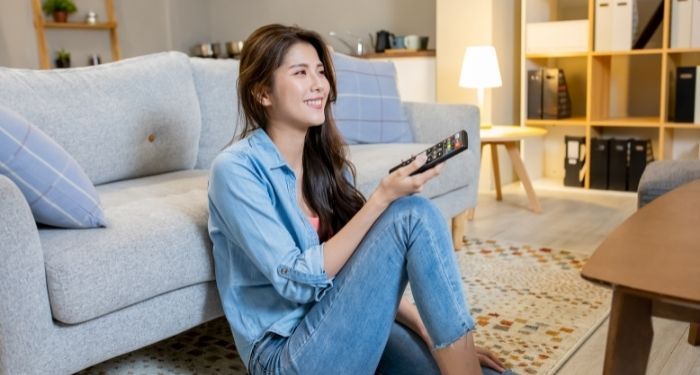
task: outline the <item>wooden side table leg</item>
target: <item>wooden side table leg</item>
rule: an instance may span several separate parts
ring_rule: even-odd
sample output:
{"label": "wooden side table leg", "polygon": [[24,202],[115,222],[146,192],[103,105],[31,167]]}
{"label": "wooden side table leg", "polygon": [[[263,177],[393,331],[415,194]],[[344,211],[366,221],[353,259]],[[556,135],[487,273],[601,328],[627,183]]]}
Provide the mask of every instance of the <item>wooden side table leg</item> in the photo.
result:
{"label": "wooden side table leg", "polygon": [[645,374],[651,347],[653,332],[651,317],[652,309],[652,302],[646,298],[629,294],[617,288],[613,294],[603,373],[607,375],[618,374]]}
{"label": "wooden side table leg", "polygon": [[[475,215],[475,210],[476,206],[474,207],[469,209],[467,215],[467,220],[471,221],[474,219]],[[486,144],[482,142],[480,145],[480,160],[483,160],[483,149],[485,145]]]}
{"label": "wooden side table leg", "polygon": [[543,212],[537,197],[524,165],[519,154],[518,142],[506,142],[505,145],[516,173],[520,179],[527,194],[531,209],[536,213]]}
{"label": "wooden side table leg", "polygon": [[497,201],[502,201],[502,194],[501,187],[500,172],[498,156],[497,147],[497,143],[490,143],[490,147],[491,153],[494,178],[494,182],[496,193],[496,197]]}
{"label": "wooden side table leg", "polygon": [[691,345],[695,346],[699,346],[700,344],[700,323],[690,323],[688,339],[688,341]]}
{"label": "wooden side table leg", "polygon": [[453,247],[455,251],[462,249],[463,244],[465,220],[467,219],[467,212],[465,211],[456,216],[452,220],[452,233]]}

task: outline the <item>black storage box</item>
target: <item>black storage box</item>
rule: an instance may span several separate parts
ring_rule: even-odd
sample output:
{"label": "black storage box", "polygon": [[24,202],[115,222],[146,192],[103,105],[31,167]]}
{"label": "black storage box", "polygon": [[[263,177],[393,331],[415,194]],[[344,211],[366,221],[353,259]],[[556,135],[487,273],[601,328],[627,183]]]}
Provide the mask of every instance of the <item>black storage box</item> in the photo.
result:
{"label": "black storage box", "polygon": [[565,136],[565,156],[564,165],[565,172],[564,185],[566,186],[581,187],[584,185],[583,167],[585,162],[585,137]]}
{"label": "black storage box", "polygon": [[648,140],[632,140],[629,144],[630,149],[629,154],[628,183],[628,191],[637,191],[641,176],[647,164],[654,160],[651,141],[647,139]]}
{"label": "black storage box", "polygon": [[608,168],[610,152],[610,143],[609,139],[595,138],[591,138],[590,169],[590,188],[597,189],[608,189]]}
{"label": "black storage box", "polygon": [[609,173],[608,186],[610,190],[616,190],[627,191],[628,181],[627,182],[628,173],[627,173],[629,154],[629,146],[630,140],[626,139],[610,139],[609,163],[608,166]]}

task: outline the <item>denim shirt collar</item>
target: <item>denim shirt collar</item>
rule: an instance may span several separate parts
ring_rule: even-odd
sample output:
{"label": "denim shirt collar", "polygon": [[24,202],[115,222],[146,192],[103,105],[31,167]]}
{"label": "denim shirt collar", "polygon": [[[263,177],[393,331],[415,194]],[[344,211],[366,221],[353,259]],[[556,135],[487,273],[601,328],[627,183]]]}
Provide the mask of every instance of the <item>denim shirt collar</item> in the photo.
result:
{"label": "denim shirt collar", "polygon": [[280,153],[277,147],[266,132],[261,127],[252,132],[250,137],[249,142],[258,146],[264,151],[258,154],[260,161],[270,170],[286,166],[290,171],[291,169]]}

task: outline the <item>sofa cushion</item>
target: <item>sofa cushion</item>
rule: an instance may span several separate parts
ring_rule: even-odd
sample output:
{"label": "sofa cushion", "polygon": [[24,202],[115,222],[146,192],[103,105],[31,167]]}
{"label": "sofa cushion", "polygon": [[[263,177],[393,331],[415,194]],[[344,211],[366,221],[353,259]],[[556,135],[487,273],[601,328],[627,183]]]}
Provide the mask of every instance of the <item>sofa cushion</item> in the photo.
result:
{"label": "sofa cushion", "polygon": [[60,146],[35,126],[15,112],[0,105],[0,173],[11,179],[21,190],[30,207],[35,220],[40,223],[63,228],[86,228],[106,225],[95,188],[76,161]]}
{"label": "sofa cushion", "polygon": [[183,53],[169,52],[144,56],[96,66],[70,69],[36,70],[0,68],[0,102],[24,116],[62,146],[83,168],[94,184],[191,168],[195,165],[201,125],[199,105],[193,81],[189,58]]}
{"label": "sofa cushion", "polygon": [[396,81],[396,71],[392,62],[380,61],[374,61],[356,58],[333,52],[333,59],[337,82],[337,100],[333,108],[334,118],[347,144],[385,143],[409,143],[413,141],[413,135],[402,106]]}
{"label": "sofa cushion", "polygon": [[649,164],[645,169],[640,180],[638,188],[638,208],[641,208],[663,194],[693,180],[700,179],[700,160],[694,159],[692,160],[671,160],[655,161]]}
{"label": "sofa cushion", "polygon": [[207,231],[207,172],[191,170],[102,185],[98,189],[110,227],[101,229],[68,230],[40,229],[40,236],[45,255],[46,274],[51,307],[54,319],[70,324],[83,322],[176,289],[214,279],[211,246]]}
{"label": "sofa cushion", "polygon": [[201,109],[202,127],[199,143],[199,150],[195,167],[199,169],[209,169],[211,163],[216,156],[233,138],[234,132],[239,133],[243,129],[237,129],[239,115],[238,111],[237,80],[239,73],[239,61],[234,59],[223,59],[191,58],[194,81]]}
{"label": "sofa cushion", "polygon": [[[356,168],[356,186],[367,198],[378,185],[381,179],[387,175],[390,169],[411,156],[419,153],[433,145],[430,144],[375,144],[371,145],[355,145],[349,146],[350,158]],[[468,185],[470,175],[464,170],[469,158],[473,157],[469,149],[448,160],[445,165],[440,175],[426,184],[421,194],[429,198],[434,198]]]}

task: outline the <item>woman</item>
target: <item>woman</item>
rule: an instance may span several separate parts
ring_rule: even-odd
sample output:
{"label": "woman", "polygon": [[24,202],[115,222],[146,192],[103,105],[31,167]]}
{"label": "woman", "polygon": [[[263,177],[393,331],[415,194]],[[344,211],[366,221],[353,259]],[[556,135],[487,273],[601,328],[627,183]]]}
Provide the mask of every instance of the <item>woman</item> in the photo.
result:
{"label": "woman", "polygon": [[[223,307],[242,358],[251,374],[368,374],[379,373],[414,374],[480,374],[479,362],[503,372],[502,364],[488,351],[475,348],[471,332],[475,325],[465,303],[448,231],[439,212],[426,200],[412,195],[440,172],[440,167],[409,177],[425,160],[425,156],[385,177],[366,201],[349,180],[354,178],[354,169],[345,154],[341,138],[332,119],[330,105],[336,98],[335,80],[329,53],[319,34],[294,27],[271,25],[256,30],[247,40],[241,55],[238,94],[245,122],[240,141],[225,149],[213,162],[209,188],[209,231],[214,247],[216,279]],[[410,280],[417,307],[400,297]]]}

